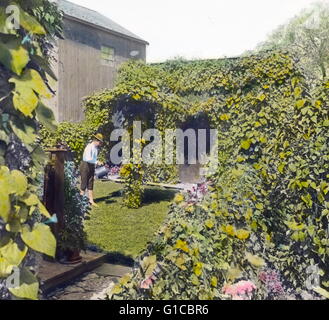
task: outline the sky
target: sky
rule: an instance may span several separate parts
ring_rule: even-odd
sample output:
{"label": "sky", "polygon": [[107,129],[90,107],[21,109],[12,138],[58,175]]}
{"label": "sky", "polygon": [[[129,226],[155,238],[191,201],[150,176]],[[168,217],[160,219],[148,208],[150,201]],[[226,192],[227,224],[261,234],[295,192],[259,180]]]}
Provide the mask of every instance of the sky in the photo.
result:
{"label": "sky", "polygon": [[[238,56],[247,50],[251,50],[259,43],[265,40],[268,34],[282,24],[286,22],[315,1],[313,0],[137,0],[68,0],[83,6],[97,11],[107,16],[127,29],[151,43],[147,50],[147,62],[159,62],[178,57],[183,57],[187,59],[199,59],[229,57]],[[328,2],[329,0],[320,0],[319,2]]]}

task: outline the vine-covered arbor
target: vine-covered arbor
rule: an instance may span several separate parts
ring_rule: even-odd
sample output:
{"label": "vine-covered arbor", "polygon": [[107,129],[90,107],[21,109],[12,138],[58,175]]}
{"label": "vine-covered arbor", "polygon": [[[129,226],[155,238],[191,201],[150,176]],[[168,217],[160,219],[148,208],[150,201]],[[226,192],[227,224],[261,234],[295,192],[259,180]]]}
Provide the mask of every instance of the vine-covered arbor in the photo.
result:
{"label": "vine-covered arbor", "polygon": [[[171,208],[168,220],[157,239],[141,257],[141,268],[114,289],[113,295],[128,298],[150,297],[160,299],[193,298],[197,299],[224,298],[226,286],[232,285],[242,279],[257,283],[257,296],[261,299],[288,296],[300,297],[308,291],[307,280],[309,266],[318,266],[321,280],[324,284],[328,279],[327,258],[329,251],[327,240],[328,216],[327,194],[329,189],[328,170],[328,82],[311,87],[295,64],[292,56],[282,52],[267,52],[262,54],[231,61],[197,61],[193,62],[177,61],[157,65],[129,64],[122,69],[118,83],[114,90],[103,92],[101,96],[107,96],[106,104],[97,107],[109,109],[123,96],[130,101],[148,102],[160,107],[158,122],[159,128],[180,127],[188,118],[203,114],[208,116],[210,127],[219,129],[219,155],[220,165],[216,172],[208,176],[208,183],[197,193],[203,195],[196,198],[189,193],[176,197],[176,205]],[[149,267],[153,270],[152,286],[144,292],[137,289]],[[265,278],[267,274],[274,274],[278,285],[276,291],[268,289]],[[86,101],[87,113],[95,107],[94,96]],[[323,290],[315,288],[313,292],[324,294]]]}
{"label": "vine-covered arbor", "polygon": [[[268,299],[292,295],[298,298],[311,290],[306,286],[309,266],[318,266],[321,283],[328,283],[328,201],[327,196],[329,188],[328,145],[328,83],[309,84],[294,61],[294,57],[284,52],[271,51],[239,59],[196,61],[172,61],[161,64],[149,65],[136,62],[128,63],[121,68],[116,87],[89,97],[85,100],[86,120],[77,126],[77,132],[85,132],[86,128],[103,131],[108,138],[113,128],[113,116],[118,108],[127,108],[132,116],[145,108],[150,108],[142,112],[162,133],[166,129],[184,128],[199,117],[206,117],[209,127],[219,130],[218,145],[219,166],[215,171],[209,170],[207,181],[195,195],[189,194],[178,195],[169,213],[169,217],[155,242],[151,243],[141,258],[140,269],[115,287],[112,297],[171,299],[206,299],[227,298],[226,287],[249,280],[258,285],[256,294],[259,299]],[[142,168],[131,165],[123,168],[122,176],[126,181],[128,204],[140,205],[141,176],[154,181],[175,181],[180,174],[176,165],[151,166]],[[265,278],[270,274],[277,279],[277,291],[269,290]],[[148,290],[138,290],[144,279],[146,270],[152,284]],[[68,124],[63,124],[61,129],[64,133]],[[324,294],[320,289],[315,288],[315,293]],[[72,148],[79,152],[79,147],[72,144]]]}

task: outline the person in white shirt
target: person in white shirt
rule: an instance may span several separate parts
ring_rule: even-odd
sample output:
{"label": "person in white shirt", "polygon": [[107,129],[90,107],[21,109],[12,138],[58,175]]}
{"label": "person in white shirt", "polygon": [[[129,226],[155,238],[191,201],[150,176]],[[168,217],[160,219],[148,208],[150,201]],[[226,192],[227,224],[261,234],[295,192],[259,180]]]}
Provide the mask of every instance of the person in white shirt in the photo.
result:
{"label": "person in white shirt", "polygon": [[81,195],[84,195],[87,188],[88,190],[89,201],[92,205],[98,207],[94,201],[94,193],[93,195],[94,183],[95,169],[96,165],[101,164],[98,160],[99,147],[103,144],[104,139],[102,134],[96,134],[92,142],[86,146],[85,151],[84,149],[83,159],[80,166],[81,184]]}

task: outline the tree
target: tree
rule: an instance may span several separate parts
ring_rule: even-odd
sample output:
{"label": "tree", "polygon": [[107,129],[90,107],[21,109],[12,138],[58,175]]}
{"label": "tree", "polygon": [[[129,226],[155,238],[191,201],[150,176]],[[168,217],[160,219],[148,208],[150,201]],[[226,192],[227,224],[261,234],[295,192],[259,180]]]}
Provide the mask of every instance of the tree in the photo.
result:
{"label": "tree", "polygon": [[329,3],[314,3],[310,8],[304,10],[298,15],[291,19],[287,24],[279,26],[268,38],[266,41],[258,45],[256,51],[274,49],[287,49],[293,51],[299,57],[301,66],[305,71],[306,76],[310,79],[322,79],[326,78],[329,72]]}

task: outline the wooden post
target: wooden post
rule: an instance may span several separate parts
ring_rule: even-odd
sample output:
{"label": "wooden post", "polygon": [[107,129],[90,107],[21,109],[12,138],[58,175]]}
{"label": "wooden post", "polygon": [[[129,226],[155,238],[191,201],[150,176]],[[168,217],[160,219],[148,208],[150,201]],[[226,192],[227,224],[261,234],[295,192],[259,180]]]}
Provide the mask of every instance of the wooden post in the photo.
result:
{"label": "wooden post", "polygon": [[[52,230],[57,240],[59,232],[63,229],[64,225],[64,166],[67,150],[63,149],[50,149],[45,151],[50,154],[49,164],[47,166],[45,172],[44,195],[44,203],[47,209],[51,215],[57,214],[58,223],[51,225]],[[57,259],[58,257],[58,250],[57,252]]]}

